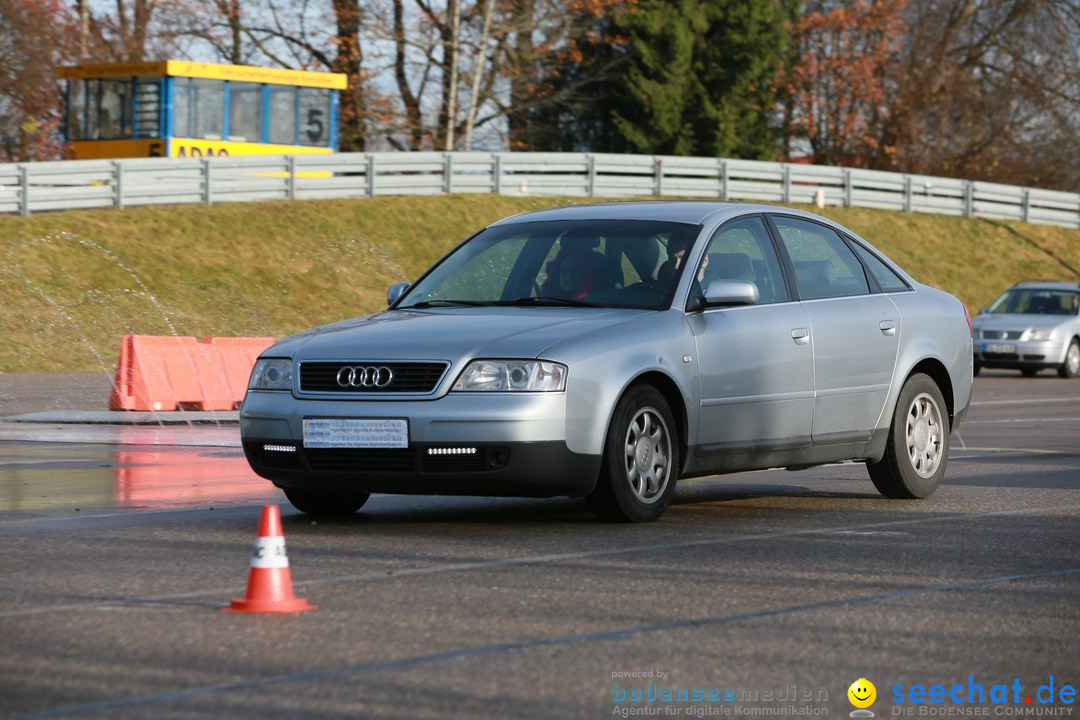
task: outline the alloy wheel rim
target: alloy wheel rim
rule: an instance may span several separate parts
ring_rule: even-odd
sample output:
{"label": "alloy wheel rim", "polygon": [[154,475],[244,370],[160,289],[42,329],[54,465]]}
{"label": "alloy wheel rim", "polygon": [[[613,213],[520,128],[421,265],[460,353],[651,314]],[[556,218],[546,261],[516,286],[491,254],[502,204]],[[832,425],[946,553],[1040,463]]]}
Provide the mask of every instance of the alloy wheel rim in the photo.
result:
{"label": "alloy wheel rim", "polygon": [[907,412],[905,433],[908,458],[914,471],[921,477],[928,478],[934,475],[941,463],[944,440],[941,414],[937,404],[931,396],[922,392],[912,402]]}
{"label": "alloy wheel rim", "polygon": [[670,480],[670,459],[671,455],[670,436],[664,418],[653,408],[642,408],[635,414],[628,427],[624,445],[624,463],[627,479],[636,498],[646,504],[657,501],[663,494]]}
{"label": "alloy wheel rim", "polygon": [[1075,342],[1071,344],[1067,353],[1066,364],[1069,371],[1072,375],[1080,374],[1080,346]]}

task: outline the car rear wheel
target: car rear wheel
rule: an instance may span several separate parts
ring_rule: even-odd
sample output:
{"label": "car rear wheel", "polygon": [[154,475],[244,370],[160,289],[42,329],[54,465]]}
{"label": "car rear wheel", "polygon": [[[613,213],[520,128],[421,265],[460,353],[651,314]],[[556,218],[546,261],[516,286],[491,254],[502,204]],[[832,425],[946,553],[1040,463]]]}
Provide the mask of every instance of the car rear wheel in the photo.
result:
{"label": "car rear wheel", "polygon": [[317,489],[303,488],[284,488],[284,493],[291,504],[299,511],[309,515],[327,517],[345,517],[354,513],[364,505],[370,496],[366,493],[351,493]]}
{"label": "car rear wheel", "polygon": [[617,404],[608,432],[600,475],[596,488],[586,499],[589,506],[601,519],[619,522],[646,522],[658,519],[669,506],[674,491],[679,464],[679,444],[671,411],[663,395],[652,386],[640,385],[630,389]]}
{"label": "car rear wheel", "polygon": [[1058,369],[1059,376],[1063,378],[1074,378],[1080,375],[1080,341],[1074,338],[1070,344],[1066,354],[1065,360]]}
{"label": "car rear wheel", "polygon": [[925,374],[915,374],[908,379],[901,390],[894,413],[885,453],[882,459],[875,463],[867,462],[867,468],[871,479],[880,493],[888,498],[903,499],[925,498],[932,494],[941,483],[947,467],[950,432],[949,421],[941,391],[933,380]]}

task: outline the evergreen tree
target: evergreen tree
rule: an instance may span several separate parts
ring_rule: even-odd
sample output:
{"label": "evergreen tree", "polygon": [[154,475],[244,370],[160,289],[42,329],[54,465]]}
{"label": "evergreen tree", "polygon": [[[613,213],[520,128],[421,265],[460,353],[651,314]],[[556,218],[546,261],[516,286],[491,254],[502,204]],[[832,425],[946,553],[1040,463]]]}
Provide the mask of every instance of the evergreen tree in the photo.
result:
{"label": "evergreen tree", "polygon": [[611,152],[758,158],[773,158],[777,151],[778,120],[774,116],[773,79],[788,37],[784,24],[799,0],[641,0],[620,13],[609,16],[605,31],[611,42],[596,44],[586,56],[582,68],[619,68],[598,85],[591,98],[577,103],[573,114],[562,115],[563,147]]}

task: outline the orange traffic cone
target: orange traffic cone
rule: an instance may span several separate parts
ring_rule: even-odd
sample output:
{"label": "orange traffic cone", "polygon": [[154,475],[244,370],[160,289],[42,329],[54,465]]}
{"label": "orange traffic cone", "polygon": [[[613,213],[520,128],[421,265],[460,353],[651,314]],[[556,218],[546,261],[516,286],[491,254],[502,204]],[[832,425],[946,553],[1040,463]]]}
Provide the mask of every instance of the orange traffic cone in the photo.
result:
{"label": "orange traffic cone", "polygon": [[262,613],[291,613],[317,609],[303,598],[294,597],[279,508],[275,505],[264,505],[251,561],[246,596],[241,599],[233,599],[230,606],[221,610],[228,611]]}

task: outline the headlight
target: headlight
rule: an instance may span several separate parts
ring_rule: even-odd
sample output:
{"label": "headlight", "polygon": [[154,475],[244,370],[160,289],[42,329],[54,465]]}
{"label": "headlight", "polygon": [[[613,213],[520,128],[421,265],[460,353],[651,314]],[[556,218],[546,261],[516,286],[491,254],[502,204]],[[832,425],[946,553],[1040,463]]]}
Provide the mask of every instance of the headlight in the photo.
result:
{"label": "headlight", "polygon": [[1049,329],[1029,329],[1027,333],[1027,341],[1047,341],[1052,339],[1053,330]]}
{"label": "headlight", "polygon": [[290,359],[268,358],[260,358],[255,363],[249,381],[248,388],[258,390],[279,390],[286,391],[292,389],[293,381],[293,363]]}
{"label": "headlight", "polygon": [[559,363],[542,361],[492,360],[475,360],[468,365],[451,389],[457,391],[516,391],[539,392],[559,392],[564,391],[567,371],[566,366]]}

